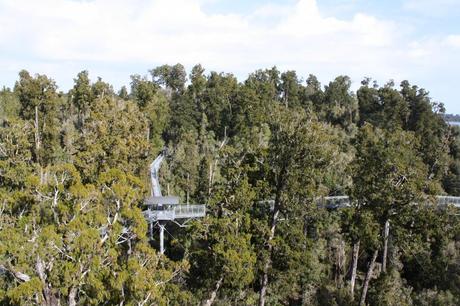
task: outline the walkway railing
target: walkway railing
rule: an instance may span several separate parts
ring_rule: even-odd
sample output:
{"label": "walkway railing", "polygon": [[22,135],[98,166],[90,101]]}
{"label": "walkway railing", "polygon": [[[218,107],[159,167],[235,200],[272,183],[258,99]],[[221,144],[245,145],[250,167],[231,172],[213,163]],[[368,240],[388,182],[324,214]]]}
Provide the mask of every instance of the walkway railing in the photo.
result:
{"label": "walkway railing", "polygon": [[[330,197],[325,197],[318,199],[318,204],[327,208],[331,209],[342,208],[351,206],[350,200],[348,196],[328,196]],[[460,197],[448,196],[436,196],[436,205],[441,206],[451,205],[460,208]]]}
{"label": "walkway railing", "polygon": [[204,217],[206,213],[205,205],[182,205],[165,205],[161,207],[157,207],[156,209],[148,209],[143,212],[145,217],[149,221],[168,221],[177,219],[194,218]]}
{"label": "walkway railing", "polygon": [[437,196],[437,204],[440,205],[452,205],[458,208],[460,208],[460,197],[446,196]]}

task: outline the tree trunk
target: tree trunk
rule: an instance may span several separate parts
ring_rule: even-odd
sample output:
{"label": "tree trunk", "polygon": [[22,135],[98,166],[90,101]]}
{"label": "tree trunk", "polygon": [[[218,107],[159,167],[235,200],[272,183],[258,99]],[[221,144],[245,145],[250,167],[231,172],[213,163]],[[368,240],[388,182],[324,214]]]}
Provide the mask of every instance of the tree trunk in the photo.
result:
{"label": "tree trunk", "polygon": [[374,268],[378,253],[378,250],[375,250],[375,251],[372,258],[366,275],[362,291],[360,303],[359,305],[362,306],[364,306],[366,298],[370,280],[372,276]]}
{"label": "tree trunk", "polygon": [[285,107],[288,108],[288,98],[289,92],[288,88],[285,88],[284,99]]}
{"label": "tree trunk", "polygon": [[202,305],[205,306],[211,306],[214,302],[215,298],[217,297],[217,293],[221,286],[223,282],[224,276],[223,278],[223,274],[217,282],[215,288],[212,292],[210,298],[203,302]]}
{"label": "tree trunk", "polygon": [[190,175],[191,174],[187,173],[187,187],[186,202],[187,206],[189,204],[189,200],[190,188]]}
{"label": "tree trunk", "polygon": [[338,244],[336,256],[336,268],[335,274],[336,287],[341,288],[343,284],[343,273],[345,262],[345,242],[341,239],[340,239]]}
{"label": "tree trunk", "polygon": [[273,248],[272,241],[275,235],[275,232],[279,214],[279,206],[277,203],[278,199],[275,204],[274,211],[271,222],[270,234],[267,241],[268,245],[268,258],[267,258],[263,268],[262,285],[260,290],[259,299],[259,306],[265,306],[265,298],[268,285],[268,271],[270,267],[271,263],[271,259]]}
{"label": "tree trunk", "polygon": [[35,106],[35,118],[34,122],[35,134],[35,149],[36,157],[35,155],[36,161],[38,164],[39,162],[39,152],[41,144],[40,137],[39,127],[39,123],[38,106]]}
{"label": "tree trunk", "polygon": [[69,292],[68,303],[69,306],[76,306],[76,299],[77,289],[76,287],[72,287]]}
{"label": "tree trunk", "polygon": [[354,297],[354,290],[356,281],[357,269],[358,260],[359,254],[360,245],[360,241],[358,241],[353,245],[352,262],[351,275],[350,286],[350,290],[352,298]]}
{"label": "tree trunk", "polygon": [[209,164],[209,169],[208,186],[208,197],[211,193],[212,186],[213,172],[213,165],[212,160]]}
{"label": "tree trunk", "polygon": [[382,263],[382,271],[386,273],[387,263],[388,243],[389,232],[390,226],[389,220],[386,220],[384,228],[384,243]]}
{"label": "tree trunk", "polygon": [[43,285],[43,289],[42,292],[44,301],[43,305],[49,306],[53,306],[58,304],[57,300],[53,294],[52,290],[47,282],[47,277],[45,273],[45,264],[41,259],[39,256],[37,256],[35,270],[36,268],[36,272],[40,279]]}

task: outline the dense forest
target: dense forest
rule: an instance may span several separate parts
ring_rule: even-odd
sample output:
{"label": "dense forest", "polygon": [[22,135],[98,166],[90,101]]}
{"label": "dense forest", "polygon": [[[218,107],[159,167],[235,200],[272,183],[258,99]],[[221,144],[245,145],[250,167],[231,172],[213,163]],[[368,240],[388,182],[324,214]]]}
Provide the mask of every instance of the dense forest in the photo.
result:
{"label": "dense forest", "polygon": [[[460,129],[446,124],[443,105],[432,101],[427,91],[406,81],[398,85],[391,81],[382,86],[367,77],[356,92],[352,92],[350,77],[340,76],[323,86],[313,74],[304,78],[291,71],[281,72],[275,68],[255,71],[242,82],[229,73],[206,72],[199,64],[188,75],[182,64],[158,66],[145,75],[131,75],[130,88],[123,87],[118,91],[101,79],[90,80],[87,70],[77,74],[72,90],[61,92],[49,76],[21,71],[14,88],[0,90],[0,305],[399,305],[460,305],[460,217],[453,207],[436,207],[435,195],[460,195]],[[151,241],[142,212],[144,199],[149,195],[149,164],[165,146],[170,153],[159,173],[164,193],[180,196],[183,203],[207,204],[207,216],[182,229],[173,224],[167,226],[166,254],[159,254],[156,236]],[[329,209],[318,204],[318,199],[337,195],[349,195],[353,205],[340,209]]]}

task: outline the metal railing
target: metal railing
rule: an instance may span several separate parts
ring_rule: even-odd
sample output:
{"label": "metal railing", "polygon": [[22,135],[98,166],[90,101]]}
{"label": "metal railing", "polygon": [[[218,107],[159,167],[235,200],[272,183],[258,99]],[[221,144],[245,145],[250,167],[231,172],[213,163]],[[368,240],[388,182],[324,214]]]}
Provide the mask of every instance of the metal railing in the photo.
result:
{"label": "metal railing", "polygon": [[452,205],[458,208],[460,207],[460,197],[446,196],[438,196],[436,197],[437,201],[437,204],[440,205]]}
{"label": "metal railing", "polygon": [[349,196],[328,196],[321,198],[318,202],[318,204],[323,206],[329,209],[335,209],[340,208],[352,206],[351,205]]}
{"label": "metal railing", "polygon": [[[319,198],[318,202],[325,207],[331,209],[349,207],[351,204],[350,200],[348,196],[332,196],[328,197]],[[439,206],[443,206],[450,205],[460,208],[460,197],[448,196],[435,196],[436,201],[435,204]]]}
{"label": "metal railing", "polygon": [[204,217],[205,215],[206,210],[205,209],[205,205],[176,205],[172,208],[174,209],[175,217],[177,219],[183,218],[198,217]]}
{"label": "metal railing", "polygon": [[153,209],[149,209],[144,211],[144,217],[149,221],[169,221],[177,219],[193,218],[204,217],[206,213],[206,209],[205,205],[166,205]]}

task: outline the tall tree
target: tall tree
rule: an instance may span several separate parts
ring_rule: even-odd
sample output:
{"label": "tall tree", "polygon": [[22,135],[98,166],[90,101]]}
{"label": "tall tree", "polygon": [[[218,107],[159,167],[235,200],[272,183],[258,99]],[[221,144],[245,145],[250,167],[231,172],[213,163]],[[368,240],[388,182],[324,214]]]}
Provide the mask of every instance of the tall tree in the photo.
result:
{"label": "tall tree", "polygon": [[57,88],[54,81],[43,75],[37,75],[33,77],[26,71],[24,70],[19,73],[19,81],[16,82],[15,91],[18,95],[21,106],[20,111],[20,116],[25,120],[32,122],[34,127],[34,150],[33,148],[34,161],[38,163],[43,167],[52,162],[59,148],[59,126],[57,110],[58,110],[58,103]]}
{"label": "tall tree", "polygon": [[163,65],[150,70],[153,80],[156,84],[162,85],[169,89],[170,89],[174,92],[179,92],[183,91],[185,86],[186,80],[186,74],[184,66],[178,63],[178,64],[172,66],[168,65]]}
{"label": "tall tree", "polygon": [[351,129],[353,124],[357,122],[359,113],[358,112],[358,103],[356,97],[351,91],[351,79],[347,76],[339,76],[334,81],[329,83],[329,85],[325,87],[325,105],[327,110],[326,115],[326,119],[333,124],[337,124],[346,129]]}
{"label": "tall tree", "polygon": [[269,218],[264,239],[266,247],[259,255],[262,259],[261,276],[261,282],[259,294],[259,305],[265,305],[269,281],[269,275],[276,246],[275,238],[278,234],[277,228],[281,215],[291,218],[302,217],[308,205],[312,203],[314,195],[327,192],[324,183],[327,176],[334,166],[335,158],[340,151],[337,146],[337,139],[330,128],[309,118],[304,114],[278,108],[270,122],[271,137],[264,161],[261,174],[268,184],[265,195],[272,195],[274,203]]}
{"label": "tall tree", "polygon": [[[424,191],[428,189],[426,178],[427,169],[422,160],[415,154],[418,144],[413,134],[399,130],[390,132],[378,129],[369,124],[365,124],[358,133],[355,144],[357,153],[353,173],[354,186],[352,192],[353,197],[356,201],[358,211],[363,210],[369,210],[380,225],[383,240],[382,259],[383,268],[385,272],[388,249],[388,228],[390,220],[394,215],[402,214],[408,211],[408,207],[414,203],[424,203]],[[362,305],[366,298],[367,290],[380,247],[374,246],[373,254],[370,261],[369,268],[363,287],[361,298]]]}
{"label": "tall tree", "polygon": [[77,127],[81,130],[83,123],[84,119],[88,116],[88,112],[91,104],[93,100],[93,93],[90,82],[89,77],[88,71],[79,72],[76,79],[74,79],[74,86],[70,93],[70,98],[72,103],[75,107],[77,111]]}

